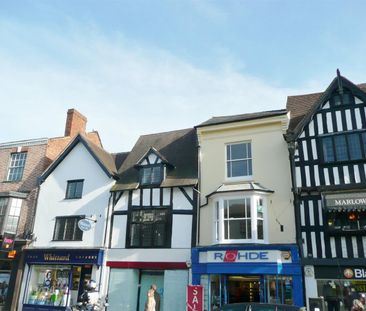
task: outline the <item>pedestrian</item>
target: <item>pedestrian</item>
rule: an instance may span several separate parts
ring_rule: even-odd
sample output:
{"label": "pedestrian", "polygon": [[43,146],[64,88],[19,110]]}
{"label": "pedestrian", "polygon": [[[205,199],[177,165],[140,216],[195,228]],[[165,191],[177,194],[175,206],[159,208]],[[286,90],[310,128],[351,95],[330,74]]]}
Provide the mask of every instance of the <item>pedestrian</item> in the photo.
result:
{"label": "pedestrian", "polygon": [[147,299],[145,304],[145,308],[144,311],[156,311],[155,307],[156,305],[156,303],[154,297],[154,290],[150,288],[147,293]]}
{"label": "pedestrian", "polygon": [[362,302],[360,300],[356,299],[353,302],[353,307],[352,305],[351,311],[362,311],[364,310],[364,306]]}
{"label": "pedestrian", "polygon": [[152,284],[150,288],[154,290],[154,297],[156,305],[155,306],[155,311],[160,311],[160,296],[157,290],[157,288],[156,284]]}

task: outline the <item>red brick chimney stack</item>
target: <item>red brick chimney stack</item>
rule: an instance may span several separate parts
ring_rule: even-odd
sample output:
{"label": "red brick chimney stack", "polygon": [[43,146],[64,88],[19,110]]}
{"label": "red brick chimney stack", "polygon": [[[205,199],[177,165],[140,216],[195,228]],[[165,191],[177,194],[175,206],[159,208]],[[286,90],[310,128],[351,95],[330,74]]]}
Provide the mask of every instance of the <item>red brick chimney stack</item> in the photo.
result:
{"label": "red brick chimney stack", "polygon": [[65,128],[65,135],[63,136],[71,136],[71,137],[76,135],[79,133],[85,133],[86,131],[87,118],[75,109],[69,109],[67,113],[67,118]]}

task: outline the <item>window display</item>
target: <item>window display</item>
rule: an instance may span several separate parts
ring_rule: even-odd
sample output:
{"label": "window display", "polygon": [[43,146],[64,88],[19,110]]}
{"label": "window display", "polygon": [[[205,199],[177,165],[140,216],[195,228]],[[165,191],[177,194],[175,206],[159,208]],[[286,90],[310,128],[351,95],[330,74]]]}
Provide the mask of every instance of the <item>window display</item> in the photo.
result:
{"label": "window display", "polygon": [[66,306],[68,301],[70,273],[71,269],[71,266],[33,266],[32,268],[30,281],[28,289],[28,294],[26,299],[26,303],[30,304],[60,306]]}
{"label": "window display", "polygon": [[9,283],[10,277],[10,271],[8,272],[0,272],[0,305],[1,305],[5,304],[8,292]]}

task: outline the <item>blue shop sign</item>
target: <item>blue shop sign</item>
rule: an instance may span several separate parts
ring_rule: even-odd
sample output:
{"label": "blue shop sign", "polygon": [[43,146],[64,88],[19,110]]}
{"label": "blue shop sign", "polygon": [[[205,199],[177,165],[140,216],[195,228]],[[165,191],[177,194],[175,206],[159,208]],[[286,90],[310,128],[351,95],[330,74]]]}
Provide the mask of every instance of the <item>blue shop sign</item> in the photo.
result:
{"label": "blue shop sign", "polygon": [[26,250],[25,255],[25,259],[26,263],[31,264],[45,264],[43,263],[52,264],[91,264],[102,265],[103,261],[103,250],[99,249],[79,249],[75,250],[67,249],[38,249],[36,250]]}

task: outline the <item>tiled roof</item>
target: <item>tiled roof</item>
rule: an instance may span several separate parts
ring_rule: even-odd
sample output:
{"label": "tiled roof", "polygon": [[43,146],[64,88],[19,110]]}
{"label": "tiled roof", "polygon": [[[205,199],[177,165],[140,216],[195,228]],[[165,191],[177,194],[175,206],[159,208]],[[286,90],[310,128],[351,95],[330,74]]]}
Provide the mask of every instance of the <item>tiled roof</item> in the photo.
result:
{"label": "tiled roof", "polygon": [[213,117],[210,119],[202,123],[195,127],[202,127],[211,125],[215,125],[228,123],[235,122],[252,120],[270,117],[286,114],[288,112],[284,109],[279,109],[281,110],[276,110],[259,112],[243,114],[229,116],[225,116]]}
{"label": "tiled roof", "polygon": [[118,171],[118,175],[119,179],[111,191],[135,189],[139,186],[139,172],[136,165],[149,150],[153,148],[167,160],[172,167],[167,167],[166,174],[166,178],[160,186],[165,187],[181,186],[196,185],[198,176],[197,157],[197,143],[195,129],[192,128],[188,129],[174,131],[140,136],[140,137],[128,155]]}
{"label": "tiled roof", "polygon": [[[310,111],[313,106],[317,103],[320,98],[325,92],[321,92],[319,93],[315,93],[302,95],[288,96],[286,105],[287,111],[290,111],[290,116],[289,131],[293,131],[299,123]],[[366,92],[366,83],[356,85],[363,91]]]}

